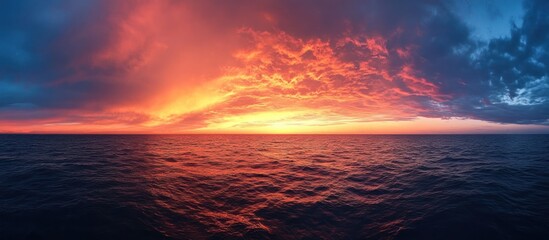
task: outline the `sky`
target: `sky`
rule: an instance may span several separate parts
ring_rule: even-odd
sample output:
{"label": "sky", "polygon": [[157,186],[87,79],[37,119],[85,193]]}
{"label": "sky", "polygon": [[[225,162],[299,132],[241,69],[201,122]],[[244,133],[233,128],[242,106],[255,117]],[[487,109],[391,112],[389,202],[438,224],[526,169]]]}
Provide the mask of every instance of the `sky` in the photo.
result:
{"label": "sky", "polygon": [[549,0],[481,0],[477,1],[395,0],[188,0],[22,0],[3,2],[0,11],[0,132],[5,133],[366,133],[549,133],[549,14]]}

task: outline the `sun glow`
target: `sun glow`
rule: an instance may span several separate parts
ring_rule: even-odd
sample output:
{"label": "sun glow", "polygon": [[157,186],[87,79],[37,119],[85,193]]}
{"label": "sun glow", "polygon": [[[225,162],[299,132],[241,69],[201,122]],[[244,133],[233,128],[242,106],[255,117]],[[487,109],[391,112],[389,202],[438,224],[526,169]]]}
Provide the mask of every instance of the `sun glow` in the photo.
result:
{"label": "sun glow", "polygon": [[303,117],[314,114],[319,114],[308,110],[297,110],[291,111],[287,110],[285,111],[273,111],[250,113],[241,115],[227,116],[209,122],[208,126],[197,130],[218,131],[225,131],[231,129],[234,131],[266,131],[274,133],[288,133],[295,132],[300,128],[310,126],[316,126],[324,124],[326,122],[319,119],[303,119]]}

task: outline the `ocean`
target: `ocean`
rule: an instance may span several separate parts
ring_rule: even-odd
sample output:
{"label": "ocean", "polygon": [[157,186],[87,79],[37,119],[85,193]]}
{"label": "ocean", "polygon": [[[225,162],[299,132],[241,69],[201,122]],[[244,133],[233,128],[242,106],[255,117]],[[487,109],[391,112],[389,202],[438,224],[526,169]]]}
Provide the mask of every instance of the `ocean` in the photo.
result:
{"label": "ocean", "polygon": [[0,239],[549,239],[549,135],[0,135]]}

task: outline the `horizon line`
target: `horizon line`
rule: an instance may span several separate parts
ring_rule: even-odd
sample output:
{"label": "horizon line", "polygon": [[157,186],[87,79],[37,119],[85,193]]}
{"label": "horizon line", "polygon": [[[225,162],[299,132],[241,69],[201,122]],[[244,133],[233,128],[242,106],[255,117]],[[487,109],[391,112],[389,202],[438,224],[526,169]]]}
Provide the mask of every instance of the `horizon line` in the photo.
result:
{"label": "horizon line", "polygon": [[18,133],[0,132],[0,135],[129,135],[127,136],[136,135],[164,135],[168,136],[187,135],[358,135],[423,135],[549,135],[549,133]]}

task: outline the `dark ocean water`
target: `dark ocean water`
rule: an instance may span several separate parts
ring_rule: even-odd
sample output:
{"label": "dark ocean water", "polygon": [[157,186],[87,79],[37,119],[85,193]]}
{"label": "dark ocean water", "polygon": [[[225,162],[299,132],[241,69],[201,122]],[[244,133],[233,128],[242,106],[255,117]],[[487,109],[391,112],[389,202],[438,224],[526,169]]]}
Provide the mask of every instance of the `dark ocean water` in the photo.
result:
{"label": "dark ocean water", "polygon": [[97,135],[0,135],[0,239],[405,239],[549,239],[549,135],[434,135],[430,136],[336,135],[316,136],[296,135]]}

